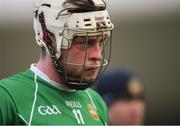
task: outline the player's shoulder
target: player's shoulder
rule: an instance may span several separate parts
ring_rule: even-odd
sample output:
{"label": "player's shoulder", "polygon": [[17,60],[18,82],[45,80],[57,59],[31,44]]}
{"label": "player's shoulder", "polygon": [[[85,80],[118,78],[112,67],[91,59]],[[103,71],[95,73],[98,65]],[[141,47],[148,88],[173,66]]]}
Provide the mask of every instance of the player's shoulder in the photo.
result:
{"label": "player's shoulder", "polygon": [[87,88],[86,91],[87,91],[93,95],[98,96],[100,95],[92,88]]}
{"label": "player's shoulder", "polygon": [[18,73],[14,75],[7,78],[3,78],[5,79],[0,80],[0,87],[5,88],[3,89],[8,89],[12,88],[10,89],[15,90],[16,88],[18,89],[20,87],[26,82],[33,79],[30,78],[32,78],[32,74],[33,74],[29,69],[24,72]]}
{"label": "player's shoulder", "polygon": [[101,103],[103,102],[102,97],[97,93],[99,92],[96,92],[93,88],[89,88],[85,90],[89,93],[89,96],[90,94],[92,98]]}
{"label": "player's shoulder", "polygon": [[93,89],[89,88],[87,89],[86,90],[92,98],[93,101],[99,114],[100,115],[102,115],[100,116],[106,120],[107,123],[108,121],[107,107],[106,104],[102,98],[98,93],[99,92],[97,92]]}
{"label": "player's shoulder", "polygon": [[[33,82],[33,72],[29,69],[24,72],[18,73],[14,75],[4,79],[0,80],[0,95],[1,101],[3,98],[6,102],[9,99],[10,102],[11,100],[15,102],[15,104],[17,103],[21,103],[22,101],[22,99],[27,98],[30,96],[28,95],[32,95],[33,89],[34,89],[32,84]],[[23,96],[22,94],[23,92]]]}

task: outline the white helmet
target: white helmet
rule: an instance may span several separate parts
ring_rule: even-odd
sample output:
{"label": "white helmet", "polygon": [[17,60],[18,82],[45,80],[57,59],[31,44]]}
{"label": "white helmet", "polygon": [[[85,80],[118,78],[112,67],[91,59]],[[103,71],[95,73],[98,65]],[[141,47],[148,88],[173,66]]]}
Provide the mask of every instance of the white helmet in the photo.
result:
{"label": "white helmet", "polygon": [[[70,39],[71,40],[76,36],[87,36],[103,34],[110,36],[112,31],[114,27],[110,20],[109,14],[108,13],[105,9],[101,9],[92,11],[78,12],[72,12],[69,10],[78,10],[78,6],[70,3],[63,3],[67,0],[35,0],[35,8],[34,25],[35,37],[38,45],[42,47],[45,47],[47,52],[49,53],[57,70],[61,75],[64,73],[58,62],[58,60],[61,56],[61,49],[68,49],[71,45]],[[69,86],[67,87],[78,89],[83,89],[87,88],[90,84],[84,83],[83,82],[81,77],[80,82],[77,81],[73,82],[68,81],[67,83],[71,85],[76,85],[74,86]],[[49,39],[47,33],[50,34],[52,33],[54,35],[56,43],[56,48],[54,51],[53,49],[48,43]],[[105,8],[105,4],[103,0],[91,0],[92,4],[98,8]],[[101,64],[105,66],[109,63],[107,61],[103,59],[106,62]],[[66,80],[70,80],[68,79],[72,77],[66,77],[65,81]],[[80,87],[76,86],[78,85],[82,85]],[[78,80],[76,79],[71,79],[74,80]]]}

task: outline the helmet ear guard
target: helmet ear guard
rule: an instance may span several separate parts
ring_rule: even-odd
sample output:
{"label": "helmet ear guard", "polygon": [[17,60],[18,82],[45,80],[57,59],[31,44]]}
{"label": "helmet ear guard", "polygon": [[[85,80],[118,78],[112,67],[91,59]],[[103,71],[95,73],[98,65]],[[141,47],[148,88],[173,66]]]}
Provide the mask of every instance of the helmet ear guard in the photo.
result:
{"label": "helmet ear guard", "polygon": [[[70,75],[67,77],[65,74],[65,68],[62,68],[59,63],[59,59],[61,56],[61,49],[66,49],[70,48],[72,41],[75,36],[93,36],[104,35],[111,36],[111,31],[113,30],[114,26],[111,22],[108,12],[105,10],[88,12],[78,13],[70,13],[66,11],[61,14],[60,15],[61,10],[58,2],[62,0],[55,0],[55,2],[51,0],[41,0],[39,1],[45,1],[44,3],[40,2],[37,8],[36,8],[38,12],[36,17],[34,19],[34,26],[35,36],[37,43],[40,47],[45,47],[47,52],[51,57],[53,61],[53,63],[58,72],[61,76],[63,75],[68,87],[72,89],[84,89],[90,86],[94,81],[88,81],[82,80],[82,78],[83,74],[79,80],[79,78],[75,78]],[[56,47],[54,50],[51,45],[53,40],[52,39],[51,32],[55,37]],[[108,65],[108,61],[104,59],[103,60],[101,66],[97,67],[102,67]],[[86,64],[76,64],[65,62],[65,64],[77,65],[81,65],[84,69],[85,65]],[[103,6],[101,1],[98,4],[97,0],[92,0],[97,2],[95,3],[100,6]]]}

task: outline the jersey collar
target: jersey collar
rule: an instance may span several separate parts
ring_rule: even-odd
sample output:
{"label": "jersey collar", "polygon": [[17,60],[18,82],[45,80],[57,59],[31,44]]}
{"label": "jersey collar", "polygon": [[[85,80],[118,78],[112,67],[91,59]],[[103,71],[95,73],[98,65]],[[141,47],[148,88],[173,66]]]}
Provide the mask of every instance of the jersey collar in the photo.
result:
{"label": "jersey collar", "polygon": [[42,79],[49,83],[50,84],[61,90],[71,92],[77,91],[74,89],[70,89],[61,84],[49,79],[49,77],[39,69],[36,67],[36,64],[31,64],[30,70],[33,72]]}

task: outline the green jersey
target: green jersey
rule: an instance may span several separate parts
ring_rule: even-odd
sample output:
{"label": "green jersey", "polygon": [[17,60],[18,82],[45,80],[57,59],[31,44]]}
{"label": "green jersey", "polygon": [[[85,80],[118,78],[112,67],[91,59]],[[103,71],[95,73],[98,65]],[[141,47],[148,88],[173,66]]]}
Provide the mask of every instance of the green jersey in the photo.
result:
{"label": "green jersey", "polygon": [[81,90],[69,90],[61,85],[49,80],[43,73],[38,72],[38,68],[34,68],[28,70],[24,72],[0,81],[0,124],[33,125],[93,125],[106,125],[108,121],[107,109],[105,103],[97,93],[91,89]]}

